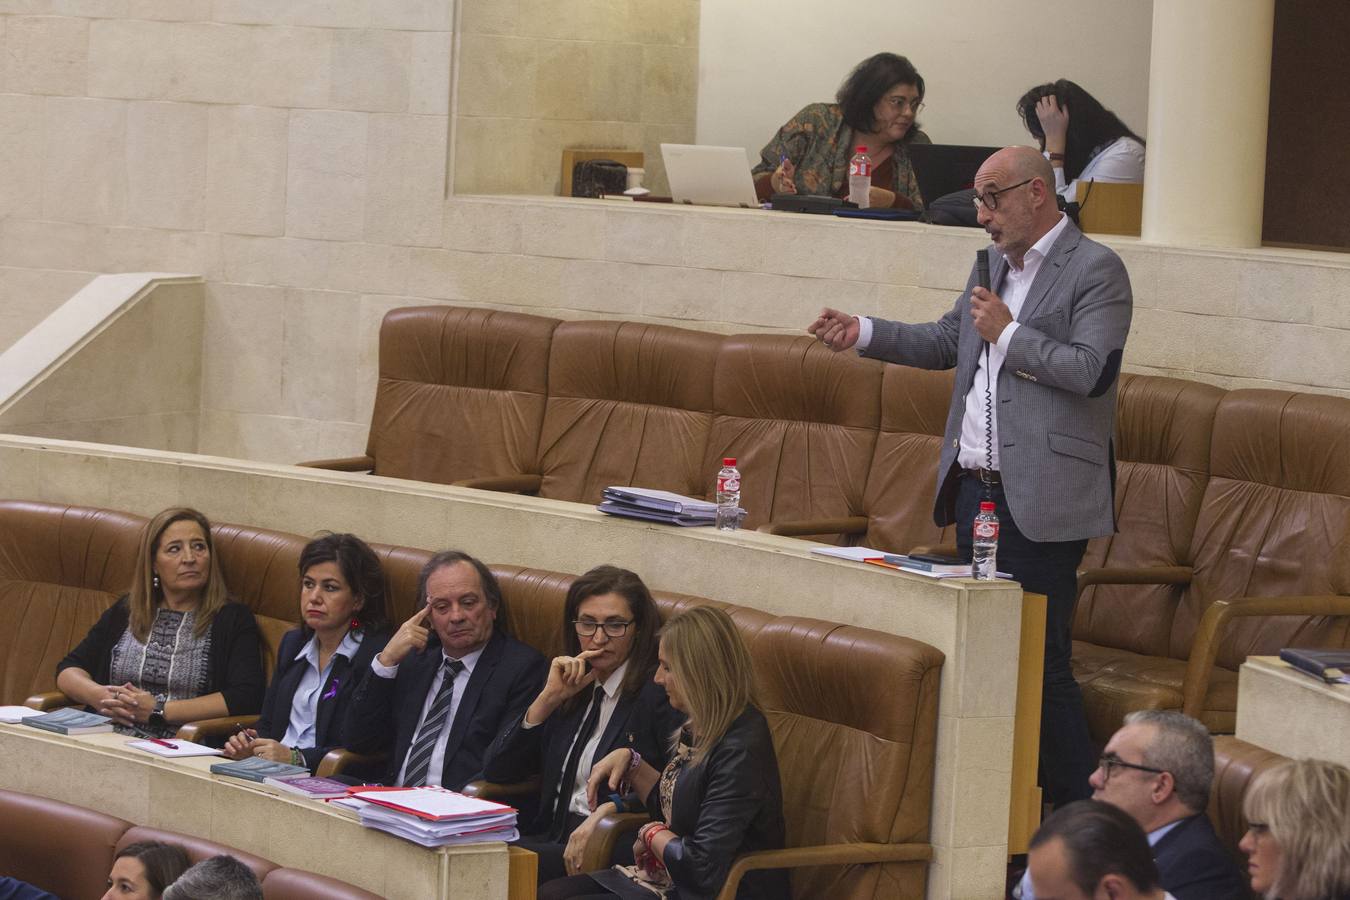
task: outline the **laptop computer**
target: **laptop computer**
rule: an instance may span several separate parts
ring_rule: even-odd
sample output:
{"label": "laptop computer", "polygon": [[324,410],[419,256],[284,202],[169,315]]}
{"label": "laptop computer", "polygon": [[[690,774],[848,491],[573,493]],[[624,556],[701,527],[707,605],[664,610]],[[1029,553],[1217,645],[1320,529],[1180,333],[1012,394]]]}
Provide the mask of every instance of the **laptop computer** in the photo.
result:
{"label": "laptop computer", "polygon": [[744,148],[661,143],[660,147],[673,200],[677,203],[758,208],[760,203],[756,195],[747,155]]}
{"label": "laptop computer", "polygon": [[941,197],[954,192],[972,188],[974,176],[985,160],[1000,148],[962,145],[926,144],[913,143],[907,147],[925,206]]}

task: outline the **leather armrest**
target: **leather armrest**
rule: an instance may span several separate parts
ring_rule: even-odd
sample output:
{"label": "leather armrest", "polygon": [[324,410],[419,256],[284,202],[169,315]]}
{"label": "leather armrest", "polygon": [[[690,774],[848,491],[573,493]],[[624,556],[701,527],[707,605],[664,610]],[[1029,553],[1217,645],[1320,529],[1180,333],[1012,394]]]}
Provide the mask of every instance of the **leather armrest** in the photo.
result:
{"label": "leather armrest", "polygon": [[496,783],[480,780],[472,781],[465,785],[461,792],[467,796],[483,799],[501,801],[537,796],[540,788],[540,777],[535,777],[521,782],[509,783]]}
{"label": "leather armrest", "polygon": [[297,466],[347,472],[369,472],[373,470],[376,461],[371,456],[364,456],[330,459],[315,460],[296,463]]}
{"label": "leather armrest", "polygon": [[76,701],[59,691],[49,691],[30,696],[24,701],[23,705],[36,710],[45,712],[68,706],[76,705]]}
{"label": "leather armrest", "polygon": [[1208,691],[1223,632],[1233,619],[1257,616],[1299,615],[1308,616],[1350,616],[1350,595],[1312,595],[1276,597],[1247,597],[1215,601],[1206,609],[1198,626],[1189,657],[1183,683],[1183,713],[1199,718]]}
{"label": "leather armrest", "polygon": [[260,717],[256,715],[240,715],[201,720],[185,723],[180,726],[175,736],[177,740],[190,741],[196,743],[207,743],[212,740],[227,738],[239,731],[256,723]]}
{"label": "leather armrest", "polygon": [[763,533],[794,537],[824,534],[860,535],[866,532],[868,525],[868,520],[865,516],[774,522],[770,522],[759,526],[756,530]]}
{"label": "leather armrest", "polygon": [[513,475],[489,476],[461,480],[451,483],[455,486],[501,492],[531,494],[537,492],[542,484],[542,476],[529,474],[511,474]]}
{"label": "leather armrest", "polygon": [[1110,584],[1133,585],[1185,585],[1190,583],[1194,570],[1188,566],[1155,566],[1143,567],[1091,568],[1078,571],[1077,593],[1080,597],[1086,588],[1095,585]]}
{"label": "leather armrest", "polygon": [[959,558],[961,554],[955,544],[944,545],[921,545],[910,548],[906,555],[921,554]]}
{"label": "leather armrest", "polygon": [[808,846],[788,849],[762,851],[745,854],[736,859],[716,900],[735,900],[741,879],[746,873],[753,870],[828,865],[853,865],[888,862],[924,862],[931,860],[933,853],[931,845],[914,843],[896,844],[866,843],[852,843]]}
{"label": "leather armrest", "polygon": [[352,766],[362,764],[373,764],[381,762],[387,757],[387,753],[365,754],[358,753],[342,748],[336,748],[327,753],[320,762],[315,774],[319,777],[328,777],[340,774]]}
{"label": "leather armrest", "polygon": [[612,813],[603,817],[597,823],[585,847],[582,858],[582,872],[599,871],[609,866],[618,840],[625,835],[634,834],[650,820],[649,816],[645,813]]}

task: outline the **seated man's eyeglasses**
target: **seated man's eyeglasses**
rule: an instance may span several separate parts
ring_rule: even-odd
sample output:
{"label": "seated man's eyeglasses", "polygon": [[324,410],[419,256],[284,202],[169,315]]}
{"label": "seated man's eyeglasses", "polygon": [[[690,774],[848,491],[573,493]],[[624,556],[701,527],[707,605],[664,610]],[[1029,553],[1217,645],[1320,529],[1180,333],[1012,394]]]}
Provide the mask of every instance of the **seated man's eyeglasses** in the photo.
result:
{"label": "seated man's eyeglasses", "polygon": [[1099,758],[1099,766],[1104,772],[1105,780],[1109,780],[1114,769],[1130,769],[1155,774],[1164,774],[1167,770],[1126,762],[1114,753],[1106,753]]}
{"label": "seated man's eyeglasses", "polygon": [[618,638],[625,635],[628,627],[633,624],[632,620],[625,621],[613,620],[601,623],[593,620],[582,619],[572,621],[576,632],[580,636],[589,637],[595,635],[598,629],[602,629],[607,637]]}
{"label": "seated man's eyeglasses", "polygon": [[1006,188],[988,190],[982,194],[977,192],[972,196],[972,201],[977,208],[982,206],[991,212],[997,209],[999,195],[1030,183],[1034,177]]}

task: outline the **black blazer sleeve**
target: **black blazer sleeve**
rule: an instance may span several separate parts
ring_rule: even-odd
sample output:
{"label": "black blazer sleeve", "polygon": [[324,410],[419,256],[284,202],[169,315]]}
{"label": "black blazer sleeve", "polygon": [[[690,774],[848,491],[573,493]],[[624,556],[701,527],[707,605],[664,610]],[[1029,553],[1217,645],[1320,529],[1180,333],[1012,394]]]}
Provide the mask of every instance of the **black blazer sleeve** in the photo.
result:
{"label": "black blazer sleeve", "polygon": [[342,744],[348,749],[361,753],[374,753],[387,750],[394,744],[394,703],[397,682],[410,666],[417,664],[411,656],[400,665],[398,675],[392,678],[383,678],[376,674],[368,663],[362,672],[357,673],[359,679],[341,730]]}
{"label": "black blazer sleeve", "polygon": [[284,736],[289,724],[290,692],[281,689],[282,684],[293,666],[302,641],[301,629],[295,629],[284,634],[278,649],[273,676],[266,690],[259,719],[255,727],[259,737],[280,741]]}
{"label": "black blazer sleeve", "polygon": [[685,768],[678,779],[670,826],[678,836],[666,844],[663,860],[682,897],[713,897],[721,889],[735,856],[748,850],[783,846],[784,837],[778,768],[767,723],[759,711],[750,709],[738,719],[700,765]]}
{"label": "black blazer sleeve", "polygon": [[[347,713],[351,705],[362,672],[369,672],[372,658],[384,648],[391,635],[386,629],[366,634],[352,661],[340,670],[335,666],[324,686],[324,695],[334,688],[334,678],[337,682],[335,696],[329,700],[320,699],[320,708],[316,725],[316,747],[299,749],[313,772],[327,753],[343,745],[341,739]],[[347,773],[354,775],[365,774],[373,778],[379,773],[358,768]],[[325,709],[324,704],[332,704],[332,709]],[[299,652],[298,644],[294,652]]]}
{"label": "black blazer sleeve", "polygon": [[109,682],[111,650],[129,625],[129,608],[125,594],[104,612],[77,646],[57,664],[57,674],[68,668],[81,668],[94,680],[102,685]]}
{"label": "black blazer sleeve", "polygon": [[514,718],[488,748],[484,758],[483,776],[486,780],[499,783],[511,783],[525,781],[541,771],[546,740],[560,716],[557,710],[545,721],[531,728],[524,728],[524,712]]}
{"label": "black blazer sleeve", "polygon": [[253,714],[261,709],[266,686],[260,651],[260,634],[252,611],[242,603],[230,602],[219,610],[211,627],[213,660],[212,665],[214,688],[222,694],[230,715]]}

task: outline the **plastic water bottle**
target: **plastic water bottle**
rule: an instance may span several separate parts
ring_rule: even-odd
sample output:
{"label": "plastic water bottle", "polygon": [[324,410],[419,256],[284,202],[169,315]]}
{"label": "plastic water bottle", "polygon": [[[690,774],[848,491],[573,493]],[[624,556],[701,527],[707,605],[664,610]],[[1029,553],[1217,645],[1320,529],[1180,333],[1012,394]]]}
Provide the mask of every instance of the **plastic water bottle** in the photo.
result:
{"label": "plastic water bottle", "polygon": [[740,473],[736,467],[737,459],[729,457],[722,460],[722,467],[717,475],[716,490],[717,507],[715,523],[717,530],[734,530],[738,528],[740,516]]}
{"label": "plastic water bottle", "polygon": [[868,208],[870,204],[870,195],[872,164],[864,146],[858,146],[849,164],[849,201],[855,204],[860,209]]}
{"label": "plastic water bottle", "polygon": [[981,501],[980,509],[973,522],[973,547],[972,578],[979,580],[994,580],[996,576],[996,559],[999,530],[999,520],[995,512],[995,504],[991,501]]}

